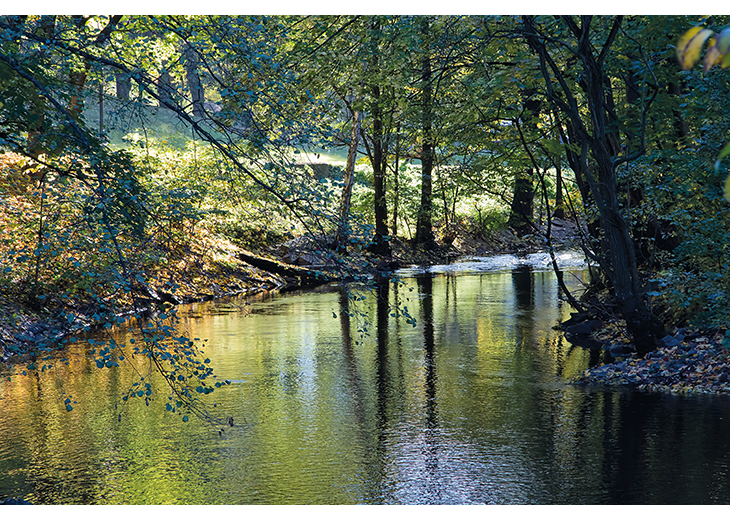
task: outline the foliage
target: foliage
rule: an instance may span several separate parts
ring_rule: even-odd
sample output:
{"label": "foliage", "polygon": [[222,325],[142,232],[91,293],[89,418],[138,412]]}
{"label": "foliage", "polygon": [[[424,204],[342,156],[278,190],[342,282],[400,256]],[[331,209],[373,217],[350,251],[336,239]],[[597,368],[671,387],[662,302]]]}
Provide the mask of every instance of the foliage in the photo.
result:
{"label": "foliage", "polygon": [[[699,59],[704,44],[709,39],[708,45],[703,62],[703,69],[706,74],[714,65],[720,65],[723,70],[730,65],[730,28],[725,29],[718,34],[709,29],[699,26],[695,26],[683,34],[677,42],[677,57],[684,70],[691,69]],[[730,154],[730,142],[720,152],[715,163],[715,169],[719,170],[721,161]],[[730,201],[730,174],[725,181],[724,195],[726,200]]]}

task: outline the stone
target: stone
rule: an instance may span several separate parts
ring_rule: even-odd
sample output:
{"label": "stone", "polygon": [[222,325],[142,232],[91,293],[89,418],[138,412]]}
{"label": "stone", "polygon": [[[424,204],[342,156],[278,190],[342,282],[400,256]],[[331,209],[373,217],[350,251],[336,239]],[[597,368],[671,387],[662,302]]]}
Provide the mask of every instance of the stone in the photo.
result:
{"label": "stone", "polygon": [[599,330],[603,327],[603,322],[600,320],[589,320],[569,326],[565,329],[567,333],[577,335],[587,335]]}
{"label": "stone", "polygon": [[10,497],[0,501],[0,505],[32,505],[32,503],[24,500],[22,499],[18,499]]}
{"label": "stone", "polygon": [[660,343],[664,346],[669,347],[673,347],[677,346],[681,344],[681,341],[670,335],[667,335],[660,340]]}
{"label": "stone", "polygon": [[631,346],[620,344],[611,344],[605,348],[611,355],[615,357],[620,356],[624,356],[632,352]]}

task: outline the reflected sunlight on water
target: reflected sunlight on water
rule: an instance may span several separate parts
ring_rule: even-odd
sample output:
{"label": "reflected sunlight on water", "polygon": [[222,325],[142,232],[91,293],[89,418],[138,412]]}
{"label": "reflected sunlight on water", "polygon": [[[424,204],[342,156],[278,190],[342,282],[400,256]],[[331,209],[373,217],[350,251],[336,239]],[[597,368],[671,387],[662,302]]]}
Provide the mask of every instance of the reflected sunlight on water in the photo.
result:
{"label": "reflected sunlight on water", "polygon": [[[561,302],[554,274],[544,268],[545,257],[521,259],[505,256],[498,259],[474,258],[429,271],[403,270],[398,283],[382,283],[361,301],[348,300],[340,286],[261,299],[249,305],[238,299],[193,305],[181,310],[189,336],[209,339],[204,348],[219,377],[234,382],[210,395],[239,426],[222,431],[164,412],[165,392],[161,387],[148,407],[142,401],[123,403],[120,397],[135,379],[129,367],[99,370],[84,355],[72,356],[69,365],[0,381],[0,496],[23,498],[34,503],[244,504],[699,503],[730,502],[730,406],[727,399],[674,397],[575,387],[566,383],[594,361],[589,351],[569,344],[553,327],[570,314],[570,306]],[[397,306],[416,318],[415,326],[395,317]],[[565,280],[576,289],[585,272],[577,271]],[[76,402],[73,412],[65,412],[62,398],[70,394]]]}

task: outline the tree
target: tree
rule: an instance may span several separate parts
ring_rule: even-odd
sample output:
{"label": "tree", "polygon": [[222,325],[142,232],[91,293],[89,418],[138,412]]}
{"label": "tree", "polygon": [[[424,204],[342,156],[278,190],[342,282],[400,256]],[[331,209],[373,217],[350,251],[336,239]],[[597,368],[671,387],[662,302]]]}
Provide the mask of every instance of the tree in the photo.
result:
{"label": "tree", "polygon": [[[572,164],[577,176],[585,180],[598,210],[601,233],[601,251],[598,260],[609,281],[611,290],[620,314],[624,317],[638,353],[643,356],[655,347],[663,328],[651,313],[647,304],[644,286],[638,269],[635,246],[631,236],[630,227],[623,214],[618,189],[616,170],[619,165],[643,154],[645,150],[643,144],[629,155],[623,153],[612,87],[606,68],[606,63],[621,28],[623,16],[595,20],[592,16],[582,16],[578,22],[572,17],[561,17],[560,24],[551,29],[553,39],[556,30],[566,32],[562,42],[580,67],[580,79],[569,78],[566,70],[559,66],[548,47],[549,40],[545,30],[534,17],[523,17],[526,42],[538,57],[548,100],[568,118],[570,130],[565,150],[580,150]],[[578,99],[581,95],[585,97],[587,113],[582,112]],[[599,38],[600,44],[595,45],[591,42]]]}
{"label": "tree", "polygon": [[191,97],[192,109],[194,116],[200,118],[205,117],[205,112],[203,106],[205,99],[204,90],[198,70],[199,68],[199,58],[197,52],[190,44],[186,42],[183,47],[183,54],[185,62],[186,80]]}
{"label": "tree", "polygon": [[414,245],[420,245],[430,249],[436,247],[432,227],[432,215],[433,211],[432,196],[432,181],[434,161],[433,110],[433,84],[431,61],[431,45],[430,22],[429,17],[424,16],[419,19],[418,25],[422,47],[420,87],[421,93],[421,123],[422,139],[420,155],[422,167],[421,180],[421,198],[417,218]]}
{"label": "tree", "polygon": [[360,127],[361,111],[355,108],[352,112],[352,129],[350,146],[349,146],[342,192],[341,198],[339,218],[335,240],[335,248],[345,253],[349,235],[348,226],[348,222],[351,205],[351,199],[355,176],[354,171],[360,131]]}

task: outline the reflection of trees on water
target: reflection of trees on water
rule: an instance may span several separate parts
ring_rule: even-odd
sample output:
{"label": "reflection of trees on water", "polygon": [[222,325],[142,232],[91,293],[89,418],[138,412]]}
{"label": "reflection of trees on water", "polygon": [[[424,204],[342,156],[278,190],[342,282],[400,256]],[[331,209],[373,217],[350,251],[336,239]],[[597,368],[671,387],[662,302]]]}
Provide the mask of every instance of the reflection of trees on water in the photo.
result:
{"label": "reflection of trees on water", "polygon": [[437,420],[435,403],[436,401],[436,387],[435,354],[434,350],[435,346],[433,315],[433,283],[431,275],[418,277],[417,282],[421,299],[421,314],[420,318],[422,322],[424,353],[425,377],[426,415],[426,423],[428,428],[435,428],[437,425]]}
{"label": "reflection of trees on water", "polygon": [[[390,306],[389,302],[390,282],[388,279],[381,279],[377,281],[376,290],[377,305],[376,314],[376,334],[377,354],[376,358],[378,423],[378,427],[384,426],[384,422],[386,419],[388,395],[391,385],[389,380],[388,363],[389,314]],[[383,424],[379,423],[383,420]]]}
{"label": "reflection of trees on water", "polygon": [[426,473],[428,479],[425,483],[428,494],[428,503],[440,503],[442,491],[439,467],[439,449],[440,441],[438,433],[439,422],[438,424],[436,385],[437,381],[436,369],[433,300],[433,275],[427,274],[416,279],[421,299],[421,307],[420,318],[422,322],[425,377],[424,385],[425,397],[425,447],[423,451]]}
{"label": "reflection of trees on water", "polygon": [[339,289],[339,297],[340,313],[339,311],[340,324],[347,377],[351,387],[353,398],[354,413],[361,427],[365,424],[365,413],[362,406],[364,399],[362,384],[358,371],[357,362],[353,351],[352,338],[350,319],[350,313],[349,296],[346,287],[342,286]]}
{"label": "reflection of trees on water", "polygon": [[522,321],[528,321],[532,320],[532,311],[535,306],[535,285],[534,278],[531,266],[527,265],[523,265],[513,269],[511,275],[512,283],[515,296],[515,300],[517,311],[526,311],[526,313],[520,312],[518,314]]}
{"label": "reflection of trees on water", "polygon": [[370,408],[367,381],[363,382],[359,374],[358,362],[352,341],[350,300],[346,287],[340,287],[340,324],[346,369],[352,397],[353,411],[358,424],[357,430],[359,438],[358,445],[364,448],[362,453],[364,470],[368,477],[364,479],[367,496],[378,496],[382,493],[383,479],[386,473],[386,442],[388,417],[387,404],[389,398],[390,378],[388,372],[388,333],[389,279],[377,281],[376,294],[376,351],[374,371],[376,387],[374,409],[374,420],[368,412]]}

